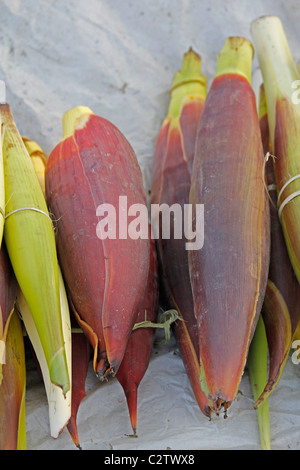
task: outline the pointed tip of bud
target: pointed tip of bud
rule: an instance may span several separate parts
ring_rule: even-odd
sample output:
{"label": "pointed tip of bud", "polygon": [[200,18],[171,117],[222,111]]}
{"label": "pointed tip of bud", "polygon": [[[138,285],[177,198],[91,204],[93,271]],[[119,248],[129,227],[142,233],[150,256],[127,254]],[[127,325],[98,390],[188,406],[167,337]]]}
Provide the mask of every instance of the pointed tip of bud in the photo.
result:
{"label": "pointed tip of bud", "polygon": [[203,101],[206,97],[207,91],[207,77],[201,73],[201,57],[190,47],[188,51],[184,54],[182,62],[182,68],[176,72],[173,78],[172,85],[170,93],[171,97],[167,114],[173,118],[179,117],[181,111],[183,100],[188,97],[198,98],[200,97]]}
{"label": "pointed tip of bud", "polygon": [[195,52],[191,46],[188,51],[184,54],[182,62],[182,66],[181,70],[177,71],[174,76],[172,84],[172,90],[182,84],[193,81],[198,81],[206,87],[207,79],[201,72],[201,56]]}
{"label": "pointed tip of bud", "polygon": [[182,64],[182,71],[185,70],[195,69],[197,73],[198,72],[201,72],[201,56],[195,51],[194,50],[192,46],[190,46],[189,50],[184,54]]}
{"label": "pointed tip of bud", "polygon": [[244,76],[251,84],[252,62],[254,55],[254,48],[251,42],[246,38],[238,36],[233,36],[231,37],[227,37],[223,46],[219,53],[217,58],[216,77],[221,75],[230,74],[238,74]]}
{"label": "pointed tip of bud", "polygon": [[[77,106],[65,112],[62,119],[63,133],[63,137],[66,138],[72,135],[77,127],[78,121],[85,116],[89,116],[94,113],[93,112],[89,107],[85,106]],[[82,126],[83,128],[85,124],[85,120]]]}

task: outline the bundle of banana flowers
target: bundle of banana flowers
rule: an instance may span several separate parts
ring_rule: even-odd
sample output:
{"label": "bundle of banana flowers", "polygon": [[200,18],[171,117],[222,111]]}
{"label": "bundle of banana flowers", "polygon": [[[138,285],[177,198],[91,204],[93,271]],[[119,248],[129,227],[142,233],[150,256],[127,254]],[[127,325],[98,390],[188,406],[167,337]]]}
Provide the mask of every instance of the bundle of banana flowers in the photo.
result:
{"label": "bundle of banana flowers", "polygon": [[[36,142],[21,136],[14,121],[9,105],[5,103],[0,108],[3,127],[3,174],[5,185],[5,195],[3,215],[2,271],[1,340],[5,347],[7,361],[1,365],[0,405],[2,412],[0,449],[26,448],[25,409],[25,367],[23,334],[28,335],[32,350],[43,379],[48,400],[50,435],[56,439],[66,426],[75,445],[80,448],[76,419],[79,406],[85,395],[85,383],[92,351],[93,368],[100,380],[116,374],[125,392],[134,433],[137,425],[137,389],[148,367],[153,344],[158,308],[158,274],[155,245],[152,239],[141,171],[131,146],[118,129],[109,122],[93,114],[88,108],[79,107],[67,112],[63,119],[65,136],[48,158]],[[96,209],[103,204],[116,208],[122,195],[126,203],[144,210],[144,236],[113,238],[99,236],[99,215]],[[123,231],[129,228],[129,222],[122,220],[124,207],[120,207],[118,229]],[[11,342],[22,332],[17,348],[12,349]],[[122,175],[119,170],[121,164],[124,170]]]}
{"label": "bundle of banana flowers", "polygon": [[[36,142],[20,135],[9,105],[0,99],[1,140],[0,157],[0,449],[26,449],[25,407],[26,369],[24,335],[28,337],[43,380],[48,401],[50,436],[56,439],[66,427],[74,444],[81,449],[77,423],[78,409],[85,396],[85,384],[90,364],[100,383],[115,377],[125,394],[133,436],[137,435],[138,388],[149,366],[156,328],[171,325],[197,404],[208,420],[224,411],[224,418],[236,398],[244,372],[248,369],[257,414],[262,449],[271,449],[268,400],[281,378],[293,341],[300,331],[300,256],[297,224],[299,220],[299,165],[300,100],[292,93],[300,78],[279,19],[273,16],[256,19],[251,29],[263,76],[258,108],[251,82],[254,47],[247,38],[234,36],[227,38],[217,57],[216,72],[208,91],[206,77],[201,73],[202,59],[192,48],[183,56],[182,67],[174,76],[171,88],[169,107],[158,136],[154,155],[151,191],[151,209],[159,207],[150,223],[142,172],[131,144],[116,126],[84,106],[73,107],[62,117],[63,137],[47,156]],[[159,318],[159,306],[164,313],[175,312],[164,324]]]}
{"label": "bundle of banana flowers", "polygon": [[[155,224],[159,261],[162,274],[163,306],[176,308],[182,319],[174,324],[174,333],[196,400],[203,414],[209,418],[223,409],[225,413],[236,396],[249,354],[254,358],[249,364],[257,363],[257,351],[262,349],[262,340],[256,344],[263,326],[259,320],[267,283],[270,247],[270,218],[265,178],[263,177],[264,155],[254,92],[251,87],[252,44],[244,38],[235,37],[227,39],[218,57],[216,76],[207,94],[207,78],[201,74],[201,57],[191,49],[183,56],[182,69],[175,74],[172,85],[169,108],[158,137],[155,151],[151,192],[153,204],[166,204],[178,210],[171,220],[170,237],[164,237],[164,219],[159,213]],[[262,415],[261,408],[259,412],[259,424],[263,423],[265,441],[269,431],[266,413]],[[258,373],[265,386],[266,371],[261,375],[262,361],[255,368],[255,381]],[[199,218],[198,208],[204,205],[204,220]],[[191,243],[196,234],[203,243]],[[178,229],[185,233],[185,238],[178,236]],[[258,333],[249,350],[256,328]],[[184,219],[182,215],[188,206],[189,210]],[[186,219],[190,223],[184,232]],[[204,229],[205,241],[201,235]]]}
{"label": "bundle of banana flowers", "polygon": [[[262,448],[270,448],[266,431],[268,419],[266,415],[265,406],[270,395],[279,383],[294,340],[299,338],[300,312],[299,255],[299,243],[297,227],[299,220],[299,191],[297,187],[299,179],[299,139],[297,135],[300,123],[299,101],[293,90],[299,83],[300,75],[292,56],[280,18],[273,16],[266,16],[257,19],[250,25],[263,77],[263,82],[260,88],[259,105],[259,115],[263,146],[266,157],[266,172],[270,203],[271,225],[271,249],[269,275],[262,311],[262,321],[264,325],[264,334],[261,326],[260,339],[256,341],[257,349],[261,351],[260,356],[250,355],[249,362],[250,375],[257,369],[266,369],[264,356],[268,354],[268,371],[264,378],[260,377],[260,391],[255,391],[255,407],[259,414],[262,444]],[[254,377],[252,377],[253,390],[255,388]]]}
{"label": "bundle of banana flowers", "polygon": [[286,326],[287,332],[286,338],[287,348],[291,338],[299,338],[299,304],[300,294],[298,268],[299,237],[297,227],[299,220],[299,192],[298,187],[300,166],[298,129],[300,125],[300,104],[298,87],[300,78],[299,68],[294,61],[280,18],[273,16],[260,17],[253,22],[251,29],[263,77],[263,83],[260,90],[261,94],[261,110],[262,136],[266,151],[270,156],[270,161],[268,165],[268,181],[270,193],[273,235],[272,234],[273,257],[271,255],[270,278],[278,289],[276,294],[279,299],[281,295],[284,307],[288,312],[286,323],[291,325]]}
{"label": "bundle of banana flowers", "polygon": [[271,251],[268,281],[261,313],[260,321],[251,344],[247,363],[255,401],[254,406],[257,410],[261,440],[261,448],[267,450],[271,449],[271,441],[268,406],[268,398],[277,386],[282,375],[300,319],[300,286],[290,261],[278,213],[276,190],[277,188],[274,175],[273,164],[273,157],[271,153],[267,107],[264,87],[262,83],[259,93],[259,116],[262,139],[265,156],[267,181],[270,198],[271,233]]}
{"label": "bundle of banana flowers", "polygon": [[[191,50],[184,57],[182,68],[174,77],[168,114],[161,127],[155,150],[152,183],[152,203],[166,203],[174,209],[174,217],[171,221],[171,237],[163,238],[164,221],[160,213],[156,221],[158,236],[158,251],[164,289],[163,302],[176,307],[182,320],[174,325],[174,333],[199,407],[207,417],[224,409],[226,418],[228,408],[235,399],[244,371],[248,367],[258,418],[262,449],[271,449],[268,398],[279,382],[293,341],[299,329],[299,283],[293,268],[289,245],[284,237],[284,226],[281,222],[283,207],[298,195],[297,191],[277,207],[276,191],[279,183],[274,178],[273,165],[278,161],[269,156],[274,153],[269,132],[270,123],[274,117],[268,118],[265,95],[261,89],[259,113],[256,104],[256,98],[251,85],[251,67],[254,50],[252,43],[244,37],[229,37],[218,56],[216,75],[207,94],[206,79],[201,73],[201,58]],[[204,244],[194,249],[176,231],[183,228],[182,209],[190,202],[188,217],[191,237],[205,233]],[[287,132],[280,138],[283,127],[278,124],[278,145],[289,147],[286,140]],[[265,61],[265,72],[272,85],[268,63],[264,49],[260,59]],[[200,205],[204,208],[203,228],[199,224]],[[262,24],[260,33],[265,39],[270,37]],[[280,65],[282,77],[287,60]],[[279,192],[280,197],[288,185],[284,185]],[[295,146],[295,133],[291,140]],[[297,181],[295,176],[289,184]]]}
{"label": "bundle of banana flowers", "polygon": [[[26,445],[23,437],[24,431],[24,398],[20,391],[24,391],[25,369],[23,338],[17,343],[15,338],[22,332],[22,323],[18,323],[20,319],[19,308],[17,307],[18,299],[25,305],[36,334],[49,376],[49,381],[53,387],[58,389],[64,401],[69,392],[71,384],[67,361],[68,345],[65,341],[63,332],[62,311],[60,292],[59,271],[56,246],[52,222],[39,181],[30,157],[15,123],[10,107],[2,96],[0,108],[0,115],[2,135],[1,147],[2,151],[1,157],[2,169],[4,204],[2,200],[1,214],[3,219],[3,237],[1,250],[6,250],[16,283],[15,297],[10,307],[14,313],[7,317],[7,306],[2,308],[1,334],[6,357],[1,367],[1,408],[5,407],[1,416],[5,420],[5,415],[16,413],[13,409],[19,405],[19,420],[6,420],[6,425],[1,426],[1,433],[5,437],[0,441],[4,448],[14,448]],[[15,427],[14,434],[19,436],[17,440],[6,442],[6,434],[10,424]],[[5,282],[13,284],[7,271],[7,279],[3,276],[3,290],[7,289]],[[12,405],[7,396],[13,397],[14,392],[16,396],[16,404]],[[16,380],[10,380],[7,388],[7,374]],[[14,365],[15,372],[11,371]]]}
{"label": "bundle of banana flowers", "polygon": [[270,198],[271,232],[271,249],[269,275],[262,311],[263,320],[265,324],[268,343],[269,356],[269,367],[268,380],[262,393],[256,403],[256,407],[265,399],[278,384],[291,348],[300,320],[300,285],[290,260],[278,211],[277,198],[277,188],[273,165],[276,157],[271,154],[267,106],[265,96],[264,84],[260,88],[260,96],[259,113],[262,137],[266,158],[266,171],[268,187]]}
{"label": "bundle of banana flowers", "polygon": [[[186,275],[187,257],[184,250],[185,240],[164,240],[161,232],[158,244],[160,257],[167,294],[185,319],[184,326],[180,323],[176,324],[175,331],[184,362],[187,356],[187,344],[191,349],[192,339],[198,336],[199,346],[194,341],[193,352],[201,351],[196,361],[188,361],[187,369],[194,391],[199,387],[200,407],[207,415],[222,406],[226,409],[235,398],[246,363],[250,346],[248,365],[253,385],[258,383],[256,375],[264,358],[264,375],[259,379],[263,386],[256,398],[256,407],[268,396],[279,380],[299,318],[299,308],[295,299],[290,324],[283,315],[286,311],[274,312],[274,292],[275,270],[280,271],[283,261],[278,260],[280,249],[285,250],[283,240],[276,242],[278,224],[272,228],[272,261],[269,273],[270,219],[266,189],[267,180],[264,175],[264,155],[269,148],[263,147],[260,129],[263,125],[263,115],[259,123],[254,94],[250,86],[253,49],[251,43],[243,38],[228,38],[218,58],[216,77],[206,98],[205,80],[200,74],[200,63],[190,51],[184,59],[181,75],[177,74],[172,91],[169,112],[160,132],[155,153],[152,188],[152,202],[187,204],[189,193],[194,212],[197,202],[205,205],[205,243],[201,250],[190,250],[189,255],[190,278]],[[298,283],[292,275],[290,284],[286,275],[282,276],[289,289],[297,294]],[[267,342],[267,334],[270,357],[269,379],[267,375]],[[257,356],[257,349],[264,345],[264,357]],[[262,320],[258,321],[261,310],[266,324],[266,333]],[[192,114],[198,101],[200,112]],[[269,440],[265,435],[265,441],[264,448],[269,448]],[[189,295],[191,283],[195,303]],[[246,254],[247,264],[240,263]],[[197,127],[197,137],[191,131]],[[187,129],[191,133],[187,140]],[[230,176],[236,174],[236,181]],[[162,219],[159,228],[162,233]],[[190,373],[194,366],[195,374]],[[291,302],[293,296],[287,295]],[[198,77],[195,71],[198,65]]]}

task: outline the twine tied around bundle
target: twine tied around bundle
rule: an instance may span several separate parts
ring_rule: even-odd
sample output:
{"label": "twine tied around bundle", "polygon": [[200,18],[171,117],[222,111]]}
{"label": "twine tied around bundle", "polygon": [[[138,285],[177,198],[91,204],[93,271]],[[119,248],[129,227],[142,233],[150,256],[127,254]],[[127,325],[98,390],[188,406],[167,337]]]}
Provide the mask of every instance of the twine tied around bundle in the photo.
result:
{"label": "twine tied around bundle", "polygon": [[159,328],[164,329],[165,339],[163,342],[168,342],[170,339],[170,332],[171,324],[178,320],[182,321],[182,320],[178,313],[176,309],[171,309],[165,311],[161,314],[157,323],[153,322],[150,321],[146,319],[147,312],[145,310],[145,320],[141,322],[136,323],[134,326],[132,331],[133,331],[139,328]]}
{"label": "twine tied around bundle", "polygon": [[[280,203],[280,199],[284,191],[290,184],[298,179],[300,179],[300,174],[297,174],[291,177],[290,177],[288,181],[283,185],[278,194],[277,199],[277,206],[275,206],[275,205],[269,194],[269,191],[273,190],[277,190],[277,185],[275,184],[271,184],[267,186],[264,178],[264,184],[269,196],[271,203],[276,210],[277,210],[279,219],[281,219],[282,212],[285,206],[291,201],[295,198],[300,195],[300,190],[295,191],[289,195]],[[271,155],[274,161],[276,157],[268,152],[267,152],[264,158],[263,169],[263,177],[265,173],[265,166]]]}
{"label": "twine tied around bundle", "polygon": [[[178,320],[183,321],[176,309],[171,309],[165,311],[161,314],[157,323],[147,320],[147,311],[145,311],[145,320],[134,324],[132,331],[134,331],[140,328],[159,328],[164,329],[165,338],[162,342],[164,343],[170,341],[170,332],[171,324]],[[71,329],[72,333],[83,333],[83,330],[79,327],[72,327]]]}
{"label": "twine tied around bundle", "polygon": [[48,213],[40,209],[33,207],[23,207],[15,209],[8,213],[4,213],[6,212],[0,207],[0,214],[3,216],[4,220],[8,219],[10,216],[16,213],[24,211],[33,211],[41,214],[47,217],[50,221],[54,232],[56,231],[56,228],[55,223],[57,223],[59,219],[54,220],[53,214]]}
{"label": "twine tied around bundle", "polygon": [[4,218],[6,219],[13,214],[21,211],[28,210],[38,212],[44,215],[50,219],[50,220],[52,224],[52,220],[50,216],[50,215],[43,211],[37,208],[29,207],[25,207],[23,208],[19,208],[12,211],[6,214],[4,214],[4,212],[0,207],[0,211]]}
{"label": "twine tied around bundle", "polygon": [[300,195],[300,190],[295,191],[289,195],[282,201],[280,205],[279,206],[280,198],[283,192],[287,187],[290,184],[294,181],[298,179],[300,179],[300,174],[297,174],[289,179],[282,187],[278,195],[277,202],[279,207],[278,210],[278,215],[281,219],[281,215],[284,208],[288,203],[296,197]]}

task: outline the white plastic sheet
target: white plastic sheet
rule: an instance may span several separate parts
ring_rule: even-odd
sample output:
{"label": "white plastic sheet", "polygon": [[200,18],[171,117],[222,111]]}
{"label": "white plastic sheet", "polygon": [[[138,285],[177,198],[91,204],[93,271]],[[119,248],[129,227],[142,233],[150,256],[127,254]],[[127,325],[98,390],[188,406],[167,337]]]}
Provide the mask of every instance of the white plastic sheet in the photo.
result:
{"label": "white plastic sheet", "polygon": [[[8,100],[21,134],[37,141],[48,154],[62,137],[61,119],[64,112],[76,105],[85,105],[114,123],[126,136],[134,148],[143,172],[145,187],[149,191],[155,142],[168,106],[170,85],[174,74],[180,67],[183,54],[192,46],[202,57],[202,72],[207,75],[209,87],[214,75],[217,55],[227,36],[240,35],[250,38],[250,22],[258,16],[269,14],[278,15],[282,20],[295,60],[300,59],[299,8],[298,0],[248,0],[215,1],[192,0],[0,0],[0,78],[6,82]],[[243,377],[237,398],[228,411],[228,419],[214,418],[209,422],[201,413],[196,403],[173,337],[166,346],[155,346],[149,367],[139,389],[137,438],[128,437],[131,431],[126,402],[121,386],[113,379],[101,385],[90,367],[86,387],[87,395],[81,404],[78,415],[79,438],[83,449],[234,449],[260,449],[259,433],[247,371]],[[272,449],[300,449],[300,365],[296,365],[289,359],[278,387],[269,399],[272,445]],[[73,449],[74,445],[66,428],[56,441],[50,437],[47,404],[44,387],[33,363],[29,359],[26,405],[27,439],[28,449]],[[253,85],[256,91],[261,78],[256,55],[253,62]]]}

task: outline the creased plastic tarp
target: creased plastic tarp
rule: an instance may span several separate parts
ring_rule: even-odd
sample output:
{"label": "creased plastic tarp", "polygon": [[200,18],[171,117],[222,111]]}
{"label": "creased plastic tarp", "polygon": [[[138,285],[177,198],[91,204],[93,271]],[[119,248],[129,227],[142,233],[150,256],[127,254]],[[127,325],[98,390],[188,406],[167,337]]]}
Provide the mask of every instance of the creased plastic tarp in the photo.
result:
{"label": "creased plastic tarp", "polygon": [[[273,1],[254,1],[148,0],[91,0],[85,1],[63,0],[1,0],[0,5],[0,78],[6,82],[8,100],[22,135],[37,141],[48,154],[62,137],[61,119],[64,112],[76,105],[88,105],[94,112],[110,120],[123,132],[135,150],[143,173],[146,190],[149,191],[155,142],[168,107],[170,86],[174,73],[180,68],[183,55],[191,46],[202,56],[202,72],[207,75],[209,87],[215,73],[216,57],[227,36],[240,35],[250,39],[250,22],[258,16],[269,14],[278,15],[282,20],[295,60],[300,59],[299,6],[297,0]],[[261,449],[258,427],[247,370],[243,377],[237,398],[230,408],[226,420],[221,416],[209,422],[201,413],[196,403],[178,350],[173,337],[167,345],[155,345],[149,368],[139,388],[137,439],[130,437],[131,431],[126,402],[122,389],[114,378],[101,385],[90,368],[86,386],[87,395],[81,405],[78,415],[78,428],[82,449],[187,449]],[[300,366],[289,359],[278,387],[269,399],[272,449],[300,449]],[[50,437],[47,404],[44,387],[33,363],[28,360],[26,405],[27,439],[28,449],[71,449],[75,448],[66,428],[56,441]],[[253,62],[253,85],[256,92],[261,81],[261,76],[256,55]]]}

